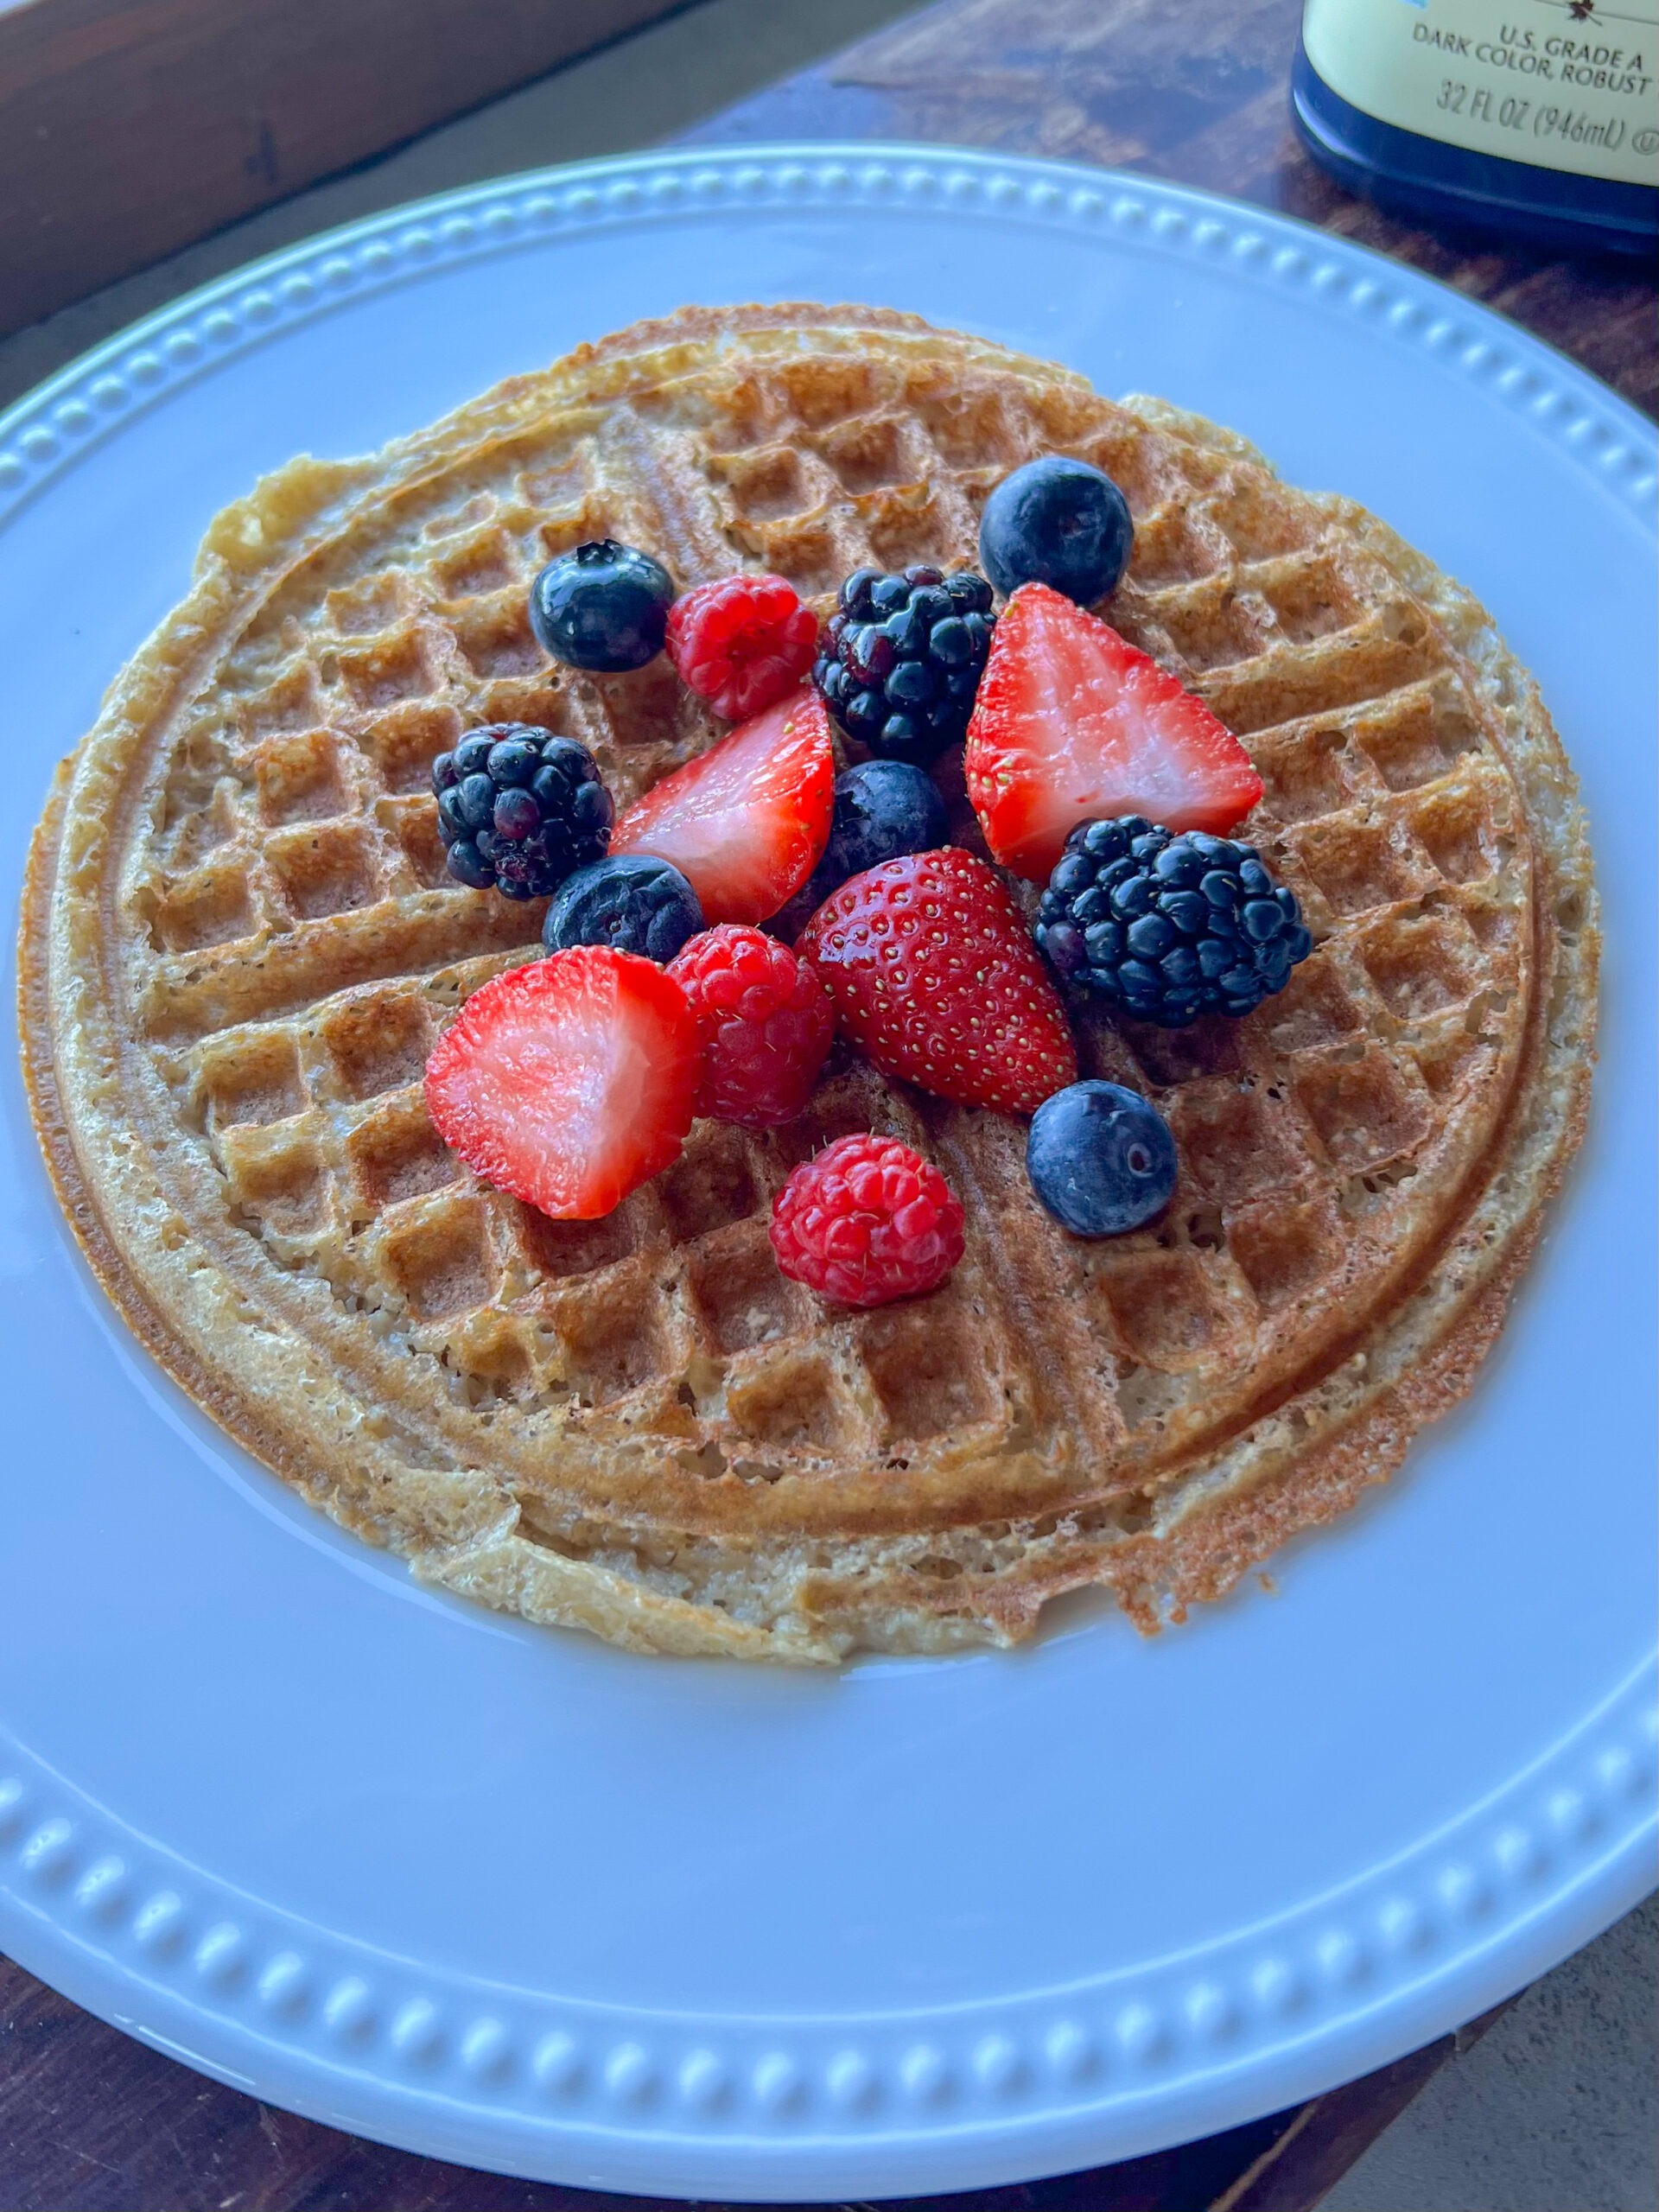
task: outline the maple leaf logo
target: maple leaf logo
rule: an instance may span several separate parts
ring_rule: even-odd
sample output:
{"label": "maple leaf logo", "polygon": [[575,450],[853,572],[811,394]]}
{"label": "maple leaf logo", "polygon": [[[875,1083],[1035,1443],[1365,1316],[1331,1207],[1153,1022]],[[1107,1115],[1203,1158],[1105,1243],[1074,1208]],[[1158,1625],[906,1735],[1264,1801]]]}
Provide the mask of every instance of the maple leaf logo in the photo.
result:
{"label": "maple leaf logo", "polygon": [[1570,0],[1569,11],[1570,20],[1576,22],[1583,22],[1590,19],[1593,12],[1595,0]]}

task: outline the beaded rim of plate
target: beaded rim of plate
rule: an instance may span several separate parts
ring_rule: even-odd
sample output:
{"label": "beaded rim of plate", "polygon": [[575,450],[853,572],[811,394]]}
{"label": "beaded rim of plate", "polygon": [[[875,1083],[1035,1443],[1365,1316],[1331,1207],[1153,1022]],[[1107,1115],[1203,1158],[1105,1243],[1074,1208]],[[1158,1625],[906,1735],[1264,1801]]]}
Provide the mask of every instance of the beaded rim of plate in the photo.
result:
{"label": "beaded rim of plate", "polygon": [[[341,2070],[372,2094],[353,2120],[436,2153],[621,2187],[660,2187],[679,2149],[695,2157],[697,2190],[959,2186],[1098,2158],[1104,2115],[1136,2107],[1135,2140],[1116,2126],[1116,2156],[1240,2120],[1262,2107],[1255,2065],[1274,2059],[1273,2102],[1313,2092],[1367,2063],[1363,2020],[1390,2004],[1401,2049],[1444,2028],[1435,1989],[1455,1971],[1459,1998],[1489,2004],[1592,1932],[1647,1887],[1659,1713],[1646,1663],[1565,1739],[1469,1814],[1334,1897],[1148,1967],[939,2012],[730,2022],[582,2003],[422,1967],[252,1897],[124,1825],[0,1732],[0,1904],[8,1948],[74,1995],[159,2042],[242,2086],[257,2064],[261,2090],[339,2123]],[[1291,220],[1135,178],[943,149],[824,146],[692,152],[531,173],[387,212],[240,270],[111,339],[0,416],[0,527],[50,480],[93,455],[102,438],[226,358],[361,292],[581,229],[826,205],[950,207],[1232,264],[1261,283],[1295,289],[1321,312],[1359,317],[1381,341],[1423,349],[1518,413],[1644,518],[1656,486],[1654,428],[1574,364],[1427,278]]]}

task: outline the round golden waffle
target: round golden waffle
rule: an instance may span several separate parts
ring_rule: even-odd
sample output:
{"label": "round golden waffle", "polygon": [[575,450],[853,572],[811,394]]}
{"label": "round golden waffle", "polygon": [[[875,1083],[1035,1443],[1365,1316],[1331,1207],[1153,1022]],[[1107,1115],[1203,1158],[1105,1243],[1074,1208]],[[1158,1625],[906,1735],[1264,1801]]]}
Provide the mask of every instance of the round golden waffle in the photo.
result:
{"label": "round golden waffle", "polygon": [[[341,1522],[404,1554],[423,1577],[538,1621],[581,1624],[634,1648],[805,1660],[1018,1639],[1057,1592],[1104,1584],[1142,1627],[1173,1616],[1395,1469],[1414,1430],[1466,1389],[1580,1128],[1587,1090],[1597,941],[1587,853],[1571,776],[1535,690],[1470,598],[1352,504],[1288,490],[1240,439],[1152,402],[1109,403],[1066,371],[873,309],[693,309],[586,348],[360,464],[295,461],[213,524],[190,596],[116,682],[98,725],[62,772],[34,849],[22,944],[27,1075],[46,1156],[92,1264],[156,1357],[243,1442]],[[554,1223],[478,1183],[434,1134],[420,1085],[429,1046],[469,989],[535,950],[540,913],[451,883],[439,848],[428,766],[473,722],[526,720],[580,738],[623,804],[721,733],[664,664],[611,678],[550,666],[527,628],[526,587],[550,556],[607,534],[658,553],[683,586],[743,565],[779,571],[822,603],[855,566],[972,563],[983,497],[1012,466],[1055,449],[1097,462],[1127,491],[1137,537],[1110,620],[1204,695],[1249,747],[1267,790],[1246,830],[1304,903],[1315,954],[1250,1018],[1175,1033],[1082,1020],[1083,1067],[1145,1090],[1176,1131],[1181,1181],[1161,1222],[1114,1241],[1070,1238],[1031,1197],[1019,1123],[938,1102],[837,1057],[801,1123],[762,1135],[699,1122],[678,1164],[598,1223]],[[870,1127],[899,1135],[943,1166],[967,1207],[967,1257],[938,1293],[865,1315],[830,1309],[777,1273],[766,1237],[770,1201],[793,1165],[833,1136]]]}

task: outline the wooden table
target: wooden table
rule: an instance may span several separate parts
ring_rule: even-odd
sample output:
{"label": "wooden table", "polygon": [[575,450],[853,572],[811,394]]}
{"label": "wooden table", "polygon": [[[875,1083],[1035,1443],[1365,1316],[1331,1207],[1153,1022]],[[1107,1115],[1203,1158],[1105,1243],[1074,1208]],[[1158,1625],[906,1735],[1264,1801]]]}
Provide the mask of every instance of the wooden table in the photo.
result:
{"label": "wooden table", "polygon": [[[802,138],[938,140],[1113,165],[1217,189],[1292,213],[1403,258],[1504,312],[1573,355],[1651,412],[1659,398],[1652,275],[1611,264],[1572,264],[1435,236],[1397,222],[1339,191],[1302,154],[1287,124],[1287,79],[1300,0],[944,0],[822,67],[804,72],[699,128],[692,143]],[[644,2201],[485,2176],[356,2140],[211,2083],[86,2015],[0,1960],[0,2212],[299,2212],[299,2207],[372,2207],[382,2212],[643,2212]],[[1484,2019],[1330,2095],[1200,2142],[1089,2174],[927,2201],[942,2212],[1306,2212],[1445,2061],[1484,2029]]]}

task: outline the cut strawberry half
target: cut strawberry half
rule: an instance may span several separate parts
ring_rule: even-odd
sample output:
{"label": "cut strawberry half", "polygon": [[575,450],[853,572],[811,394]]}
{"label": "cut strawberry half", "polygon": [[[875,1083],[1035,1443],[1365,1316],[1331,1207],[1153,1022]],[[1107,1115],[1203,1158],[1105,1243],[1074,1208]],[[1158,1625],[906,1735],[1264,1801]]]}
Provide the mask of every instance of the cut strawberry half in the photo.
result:
{"label": "cut strawberry half", "polygon": [[833,812],[835,767],[828,714],[816,693],[804,687],[734,730],[728,737],[658,783],[622,816],[611,836],[610,853],[645,853],[669,861],[692,882],[708,923],[760,923],[776,914],[810,874],[827,842]]}
{"label": "cut strawberry half", "polygon": [[1139,815],[1175,831],[1200,830],[1223,836],[1245,817],[1264,788],[1243,747],[1203,701],[1106,623],[1046,585],[1033,582],[1015,591],[996,624],[967,736],[964,767],[968,791],[995,860],[1023,877],[1044,881],[1057,863],[1067,834],[1082,821]]}
{"label": "cut strawberry half", "polygon": [[691,1123],[702,1061],[698,1023],[682,988],[654,962],[606,946],[582,944],[497,976],[472,995],[426,1064],[425,1096],[433,1122],[447,1143],[481,1178],[556,1218],[592,1219],[608,1213],[635,1187],[674,1162]]}

